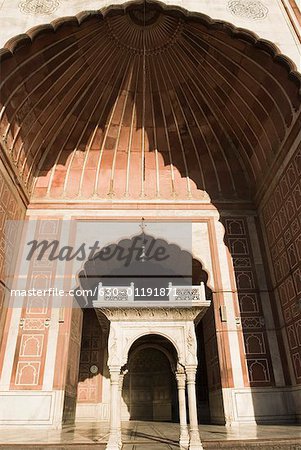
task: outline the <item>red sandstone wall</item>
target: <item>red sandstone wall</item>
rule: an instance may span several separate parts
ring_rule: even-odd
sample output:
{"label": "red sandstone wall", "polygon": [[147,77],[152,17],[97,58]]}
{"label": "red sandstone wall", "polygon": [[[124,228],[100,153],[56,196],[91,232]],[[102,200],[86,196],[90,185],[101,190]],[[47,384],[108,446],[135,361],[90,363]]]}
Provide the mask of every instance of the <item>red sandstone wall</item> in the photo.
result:
{"label": "red sandstone wall", "polygon": [[250,386],[254,387],[267,386],[272,385],[274,381],[273,373],[262,307],[262,302],[260,288],[255,267],[255,262],[252,249],[251,236],[248,228],[247,217],[225,217],[223,221],[225,228],[225,242],[229,250],[232,257],[237,288],[241,320],[241,325],[244,341],[244,348],[248,371],[248,379]]}
{"label": "red sandstone wall", "polygon": [[[36,390],[42,389],[44,376],[44,370],[47,351],[49,328],[49,321],[51,317],[52,299],[50,295],[46,295],[42,297],[24,297],[24,302],[21,314],[20,324],[16,346],[11,382],[11,390],[23,389]],[[45,267],[41,267],[41,262],[34,259],[30,262],[26,285],[26,289],[46,289],[52,286],[54,278],[56,274],[56,261],[49,261]],[[40,240],[47,239],[45,240],[59,239],[61,228],[60,222],[56,220],[47,221],[43,220],[37,220],[35,226],[35,239]]]}
{"label": "red sandstone wall", "polygon": [[71,319],[69,347],[65,388],[64,408],[63,415],[63,421],[66,423],[73,422],[75,418],[77,395],[78,375],[80,354],[82,330],[82,310],[79,308],[73,308],[71,311]]}
{"label": "red sandstone wall", "polygon": [[208,380],[208,387],[210,391],[213,391],[222,388],[221,382],[220,369],[217,340],[216,331],[216,327],[214,317],[213,304],[205,315],[203,319],[204,341],[205,350],[206,354],[207,374]]}
{"label": "red sandstone wall", "polygon": [[16,246],[16,227],[11,228],[8,239],[5,243],[5,229],[8,220],[18,220],[23,219],[26,209],[20,198],[17,188],[14,185],[1,161],[0,162],[0,344],[3,336],[5,319],[6,317],[5,296],[8,292],[7,285],[5,278],[5,260],[7,262],[13,258],[17,249]]}
{"label": "red sandstone wall", "polygon": [[[104,351],[104,345],[102,331],[94,310],[90,309],[86,309],[84,312],[81,350],[79,372],[78,395],[78,402],[85,403],[98,403],[102,401],[102,383],[103,373]],[[95,374],[91,373],[90,368],[94,365],[98,367],[98,373]]]}
{"label": "red sandstone wall", "polygon": [[270,257],[270,264],[272,275],[272,291],[274,292],[280,317],[280,324],[284,334],[284,339],[287,343],[289,357],[293,371],[292,383],[301,384],[301,258],[301,148],[299,148],[286,167],[277,184],[265,202],[261,215],[261,219],[265,233],[266,246]]}

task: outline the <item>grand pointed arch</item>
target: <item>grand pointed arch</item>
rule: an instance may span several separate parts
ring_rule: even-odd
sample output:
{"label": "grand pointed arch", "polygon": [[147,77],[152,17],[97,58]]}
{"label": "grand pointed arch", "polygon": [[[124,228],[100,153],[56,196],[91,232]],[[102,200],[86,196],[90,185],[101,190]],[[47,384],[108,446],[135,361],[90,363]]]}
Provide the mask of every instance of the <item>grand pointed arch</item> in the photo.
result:
{"label": "grand pointed arch", "polygon": [[275,45],[260,39],[252,33],[200,14],[189,13],[182,8],[165,6],[156,2],[131,2],[121,6],[108,7],[100,11],[84,12],[75,17],[57,20],[48,25],[37,27],[9,41],[1,52],[2,84],[1,134],[3,146],[8,157],[13,163],[19,183],[31,200],[63,198],[112,200],[124,198],[157,199],[167,198],[190,199],[251,199],[262,183],[267,170],[279,157],[289,134],[297,131],[300,118],[300,77],[291,61],[279,53]]}
{"label": "grand pointed arch", "polygon": [[[297,307],[301,292],[300,241],[300,130],[301,126],[300,79],[293,62],[279,52],[276,45],[261,39],[251,32],[197,13],[151,1],[138,1],[59,19],[11,39],[1,51],[0,172],[0,188],[6,217],[36,221],[38,238],[60,238],[63,219],[71,219],[70,240],[76,239],[77,223],[121,221],[174,221],[174,228],[181,221],[188,221],[192,230],[192,253],[209,275],[212,289],[212,305],[196,327],[191,323],[190,331],[197,334],[194,361],[198,358],[203,369],[196,383],[213,423],[241,423],[247,420],[293,420],[300,415],[297,398],[301,378],[300,349],[296,344],[300,317]],[[25,391],[35,405],[28,386],[35,383],[35,394],[43,406],[34,411],[49,411],[43,396],[46,388],[55,405],[47,423],[51,427],[60,425],[64,414],[81,419],[88,412],[94,418],[96,403],[102,420],[108,420],[108,378],[99,372],[87,398],[85,380],[95,378],[86,363],[92,363],[95,348],[105,369],[106,359],[100,352],[120,344],[118,322],[110,344],[106,339],[109,329],[108,320],[98,312],[99,325],[94,311],[49,309],[38,316],[44,330],[33,330],[45,344],[33,367],[39,367],[38,378],[21,372],[27,358],[18,352],[30,331],[26,328],[32,317],[30,307],[2,314],[0,324],[6,323],[4,331],[0,329],[5,391]],[[76,404],[76,357],[89,353],[81,365],[81,405]],[[23,409],[22,396],[16,395],[16,405],[28,424],[27,408]],[[188,346],[192,335],[184,330],[175,339]],[[14,230],[10,234],[9,250],[15,249],[19,239]],[[33,265],[26,276],[30,287],[37,271]],[[82,343],[90,342],[86,348],[80,348],[82,314],[84,323]],[[66,272],[57,270],[54,264],[50,269],[60,276]],[[163,325],[157,325],[148,332],[159,331]],[[18,416],[12,416],[11,424],[18,424]],[[50,218],[50,227],[39,225]],[[94,269],[89,261],[84,269]],[[252,412],[246,419],[244,409]],[[145,324],[139,324],[143,336]],[[9,291],[4,282],[0,289]],[[7,399],[7,410],[13,410]],[[93,338],[99,343],[93,348]],[[279,407],[275,415],[275,401]]]}

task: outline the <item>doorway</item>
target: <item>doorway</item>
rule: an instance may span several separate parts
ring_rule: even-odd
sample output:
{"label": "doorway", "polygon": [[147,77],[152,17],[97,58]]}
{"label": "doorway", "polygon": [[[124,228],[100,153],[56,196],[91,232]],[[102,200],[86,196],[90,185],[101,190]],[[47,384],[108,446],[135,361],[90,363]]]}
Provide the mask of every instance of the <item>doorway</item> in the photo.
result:
{"label": "doorway", "polygon": [[123,398],[127,406],[130,420],[170,422],[177,421],[177,394],[175,377],[172,371],[170,361],[164,352],[158,347],[152,347],[150,343],[149,347],[144,345],[140,346],[130,353],[128,364],[128,372],[124,378],[123,389]]}

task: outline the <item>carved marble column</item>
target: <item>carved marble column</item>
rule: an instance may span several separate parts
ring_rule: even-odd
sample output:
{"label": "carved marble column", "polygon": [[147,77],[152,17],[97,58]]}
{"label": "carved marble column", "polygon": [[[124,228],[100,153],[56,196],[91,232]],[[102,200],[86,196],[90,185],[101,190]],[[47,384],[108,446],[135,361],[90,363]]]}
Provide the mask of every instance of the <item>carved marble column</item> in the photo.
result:
{"label": "carved marble column", "polygon": [[121,421],[120,407],[121,407],[119,386],[120,384],[120,367],[113,367],[109,367],[110,373],[110,426],[109,439],[105,450],[120,450],[121,444],[121,425],[120,421]]}
{"label": "carved marble column", "polygon": [[129,370],[122,370],[119,376],[118,393],[118,400],[119,404],[117,408],[116,409],[116,414],[120,415],[119,416],[118,421],[119,426],[118,431],[119,446],[121,449],[122,445],[122,433],[121,415],[122,397],[122,393],[123,383],[124,377],[128,371]]}
{"label": "carved marble column", "polygon": [[186,401],[185,391],[186,383],[186,376],[183,368],[178,368],[176,373],[176,377],[178,389],[179,416],[180,422],[180,438],[179,442],[182,449],[187,449],[189,445],[189,436],[187,424]]}
{"label": "carved marble column", "polygon": [[197,413],[196,390],[196,366],[186,366],[187,385],[188,395],[189,414],[190,424],[190,437],[189,450],[202,450],[203,448],[200,438],[199,433],[198,420]]}

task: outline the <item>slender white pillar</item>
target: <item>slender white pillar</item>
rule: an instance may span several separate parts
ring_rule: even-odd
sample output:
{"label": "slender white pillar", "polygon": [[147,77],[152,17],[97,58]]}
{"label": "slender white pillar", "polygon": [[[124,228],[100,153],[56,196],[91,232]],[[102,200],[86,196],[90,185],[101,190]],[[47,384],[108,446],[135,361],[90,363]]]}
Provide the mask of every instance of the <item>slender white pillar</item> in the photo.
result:
{"label": "slender white pillar", "polygon": [[190,437],[189,450],[202,450],[203,448],[200,438],[199,432],[197,412],[196,393],[196,366],[186,366],[187,385],[188,395],[189,414],[190,426]]}
{"label": "slender white pillar", "polygon": [[118,424],[119,428],[118,429],[118,434],[119,446],[121,449],[122,445],[122,432],[121,415],[122,397],[122,393],[123,383],[124,377],[127,372],[127,370],[122,370],[119,376],[118,393],[118,405],[116,408],[116,414],[118,414],[119,415],[118,420]]}
{"label": "slender white pillar", "polygon": [[184,370],[178,369],[176,373],[176,377],[178,390],[179,416],[180,422],[180,439],[179,441],[181,449],[187,449],[189,445],[189,436],[187,423],[186,402],[185,390],[186,384],[186,376]]}
{"label": "slender white pillar", "polygon": [[120,450],[121,442],[121,433],[120,435],[121,428],[121,424],[120,422],[121,418],[120,409],[121,405],[119,388],[120,382],[120,367],[109,367],[110,373],[110,426],[109,439],[105,450]]}

